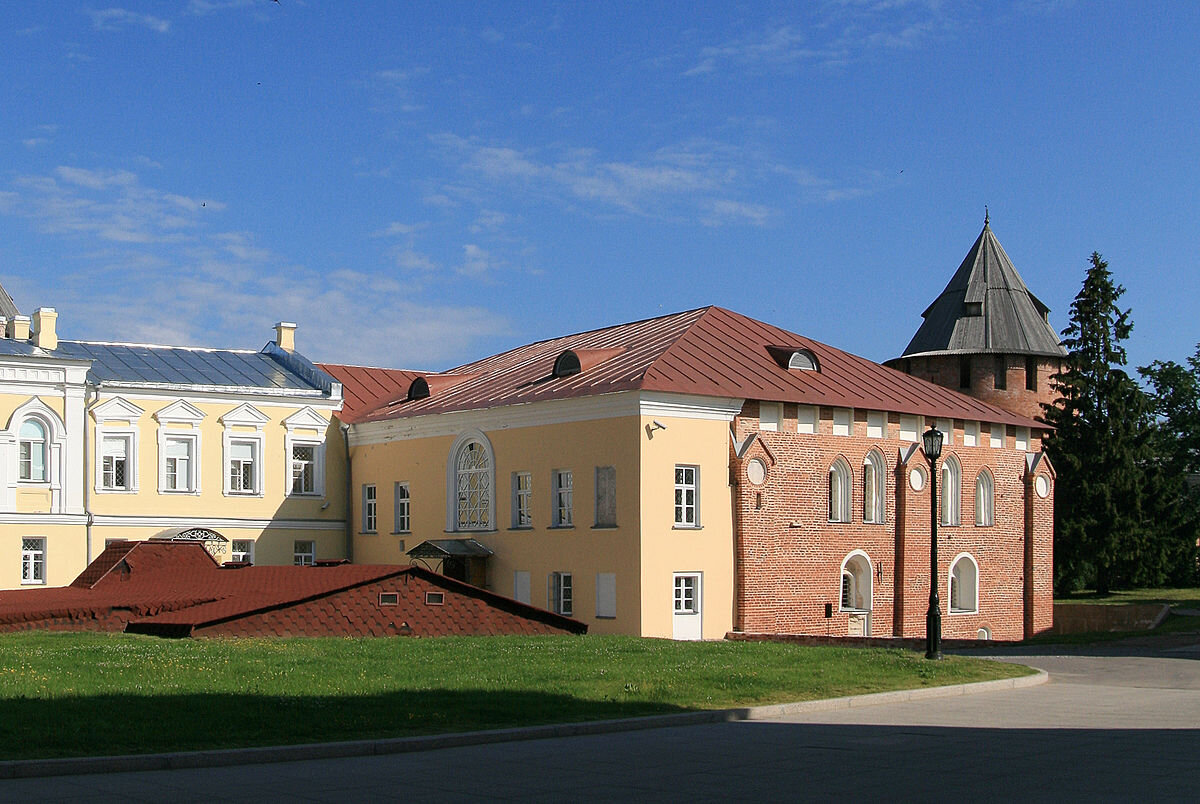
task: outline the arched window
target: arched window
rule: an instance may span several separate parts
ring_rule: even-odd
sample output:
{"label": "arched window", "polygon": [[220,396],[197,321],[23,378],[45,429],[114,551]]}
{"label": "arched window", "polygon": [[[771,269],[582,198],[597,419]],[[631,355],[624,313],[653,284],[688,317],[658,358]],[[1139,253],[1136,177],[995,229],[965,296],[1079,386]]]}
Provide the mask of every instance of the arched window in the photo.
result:
{"label": "arched window", "polygon": [[951,526],[960,524],[961,500],[961,467],[955,456],[951,455],[946,458],[941,471],[941,524]]}
{"label": "arched window", "polygon": [[460,446],[455,458],[457,501],[456,530],[488,530],[492,528],[491,518],[492,488],[489,452],[480,441],[470,440]]}
{"label": "arched window", "polygon": [[47,433],[46,426],[37,419],[31,418],[25,420],[22,424],[19,431],[19,479],[23,481],[36,482],[46,482]]}
{"label": "arched window", "polygon": [[976,562],[969,554],[963,553],[956,557],[951,567],[949,582],[949,613],[974,613],[978,611],[978,568]]}
{"label": "arched window", "polygon": [[985,469],[979,473],[976,483],[975,510],[975,525],[980,526],[992,526],[994,522],[994,481],[989,471]]}
{"label": "arched window", "polygon": [[841,610],[858,612],[869,611],[872,606],[872,573],[869,558],[862,551],[857,551],[847,556],[842,565],[841,576]]}
{"label": "arched window", "polygon": [[885,519],[885,475],[883,458],[877,450],[872,449],[865,457],[863,467],[863,521],[867,523],[883,523]]}
{"label": "arched window", "polygon": [[833,522],[850,522],[851,475],[849,466],[844,459],[839,457],[830,467],[829,471],[828,492],[828,521]]}

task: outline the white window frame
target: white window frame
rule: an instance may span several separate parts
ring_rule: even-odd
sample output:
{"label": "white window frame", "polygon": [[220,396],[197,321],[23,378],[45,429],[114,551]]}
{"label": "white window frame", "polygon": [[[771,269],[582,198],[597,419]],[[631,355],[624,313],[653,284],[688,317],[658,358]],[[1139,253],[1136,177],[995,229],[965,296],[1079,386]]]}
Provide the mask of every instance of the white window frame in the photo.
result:
{"label": "white window frame", "polygon": [[411,533],[411,491],[409,482],[394,482],[393,491],[393,513],[394,533]]}
{"label": "white window frame", "polygon": [[994,423],[990,423],[989,442],[991,448],[1004,448],[1006,441],[1006,425]]}
{"label": "white window frame", "polygon": [[[263,480],[263,440],[261,436],[237,434],[233,436],[227,435],[224,442],[225,454],[225,495],[240,497],[264,497]],[[249,446],[251,451],[250,464],[253,487],[248,490],[234,487],[233,472],[235,459],[233,455],[235,446]],[[244,477],[244,465],[237,476]]]}
{"label": "white window frame", "polygon": [[[264,470],[265,444],[263,426],[270,421],[269,417],[248,404],[242,404],[220,417],[219,421],[224,425],[223,440],[223,491],[226,496],[245,497],[265,497],[265,474]],[[235,491],[231,480],[233,456],[232,451],[234,443],[249,443],[252,447],[253,473],[253,488],[249,491],[239,490]],[[289,483],[287,488],[290,492],[290,460],[285,463],[288,468]]]}
{"label": "white window frame", "polygon": [[554,469],[552,473],[552,508],[551,513],[553,528],[569,528],[574,526],[573,483],[573,472],[569,469]]}
{"label": "white window frame", "polygon": [[961,524],[961,497],[962,471],[961,464],[954,455],[948,455],[944,460],[941,468],[940,487],[941,500],[940,513],[940,524],[944,526],[957,526]]}
{"label": "white window frame", "polygon": [[[314,409],[306,406],[282,421],[286,431],[284,450],[284,487],[288,496],[321,498],[325,496],[326,444],[324,434],[329,426],[329,421]],[[313,489],[310,491],[294,492],[294,464],[293,451],[295,447],[313,447]]]}
{"label": "white window frame", "polygon": [[[673,471],[674,487],[674,507],[674,528],[681,529],[699,529],[701,525],[701,499],[700,495],[701,485],[700,466],[688,464],[676,464]],[[692,521],[688,523],[687,514],[690,509],[692,516]],[[687,499],[689,490],[693,496],[690,505]],[[683,474],[683,481],[679,479],[681,470]],[[689,483],[689,472],[691,479]]]}
{"label": "white window frame", "polygon": [[1031,439],[1030,428],[1021,426],[1015,427],[1015,442],[1014,446],[1017,451],[1028,451]]}
{"label": "white window frame", "polygon": [[899,416],[899,437],[901,441],[916,442],[920,441],[923,431],[923,417],[919,415],[903,414]]}
{"label": "white window frame", "polygon": [[[702,605],[702,577],[700,572],[683,572],[673,574],[673,615],[697,615],[701,613]],[[690,606],[688,602],[690,598]]]}
{"label": "white window frame", "polygon": [[[495,510],[496,506],[495,483],[496,464],[494,451],[489,439],[479,429],[462,433],[452,444],[447,457],[446,472],[446,532],[486,532],[496,530]],[[487,496],[481,507],[475,506],[479,521],[460,523],[459,457],[461,452],[467,449],[470,443],[477,443],[483,452],[481,456],[487,463],[478,473],[479,487],[476,491]]]}
{"label": "white window frame", "polygon": [[[294,540],[293,547],[293,565],[298,566],[314,566],[316,558],[316,544],[314,540]],[[307,545],[309,549],[305,550],[301,549],[303,545]]]}
{"label": "white window frame", "polygon": [[799,405],[797,409],[797,432],[801,434],[814,434],[817,430],[817,424],[819,420],[819,411],[816,406],[806,405]]}
{"label": "white window frame", "polygon": [[378,489],[376,484],[361,484],[361,533],[378,533]]}
{"label": "white window frame", "polygon": [[[99,494],[126,494],[138,492],[137,471],[137,458],[138,430],[130,428],[98,428],[95,434],[95,492]],[[121,486],[109,486],[106,482],[107,471],[106,466],[106,459],[109,455],[105,444],[110,441],[124,441],[125,457],[125,484]]]}
{"label": "white window frame", "polygon": [[953,435],[955,431],[953,419],[937,418],[936,423],[937,429],[943,433],[943,447],[948,446],[954,443]]}
{"label": "white window frame", "polygon": [[563,616],[573,617],[573,580],[572,573],[557,571],[549,573],[548,580],[547,595],[548,607],[552,611]]}
{"label": "white window frame", "polygon": [[964,421],[963,446],[972,447],[978,446],[979,442],[980,428],[980,423],[977,421]]}
{"label": "white window frame", "polygon": [[[48,539],[43,536],[22,536],[21,553],[21,585],[45,585],[47,581],[47,549]],[[27,546],[34,542],[40,543],[37,547]]]}
{"label": "white window frame", "polygon": [[773,432],[780,431],[783,418],[783,407],[781,403],[775,402],[760,402],[760,423],[759,427],[760,431]]}
{"label": "white window frame", "polygon": [[[159,430],[159,492],[163,494],[185,494],[198,495],[200,491],[200,433],[195,431],[175,431]],[[181,442],[187,445],[188,476],[182,488],[172,488],[167,485],[168,446],[173,442]]]}
{"label": "white window frame", "polygon": [[[232,539],[230,542],[230,550],[231,560],[235,562],[244,562],[253,564],[255,551],[256,540],[252,539]],[[239,544],[247,546],[249,548],[243,551],[237,549]]]}
{"label": "white window frame", "polygon": [[882,439],[887,437],[887,416],[885,412],[881,411],[867,411],[867,438],[873,438]]}
{"label": "white window frame", "polygon": [[617,615],[616,580],[616,573],[596,573],[596,602],[595,615],[597,619],[615,619]]}
{"label": "white window frame", "polygon": [[994,478],[989,470],[985,468],[979,472],[976,480],[975,503],[975,525],[982,527],[989,527],[994,525],[994,491],[995,487]]}
{"label": "white window frame", "polygon": [[848,463],[840,455],[829,467],[828,474],[827,497],[827,521],[831,523],[851,523],[852,481],[852,476]]}
{"label": "white window frame", "polygon": [[[17,425],[17,479],[19,484],[42,486],[50,485],[53,426],[39,415],[25,415]],[[27,438],[23,431],[31,423],[41,429],[41,437],[37,439]],[[33,458],[35,445],[40,453],[40,476],[34,478],[33,473],[34,462]],[[25,457],[25,446],[29,444],[29,458]],[[28,465],[28,476],[24,475]]]}
{"label": "white window frame", "polygon": [[524,471],[512,472],[512,528],[529,528],[533,527],[532,514],[532,473]]}
{"label": "white window frame", "polygon": [[886,520],[886,465],[883,457],[877,449],[871,449],[865,457],[863,464],[863,522],[870,524],[883,524]]}
{"label": "white window frame", "polygon": [[[978,563],[972,555],[964,552],[957,555],[951,563],[947,575],[947,610],[949,614],[979,614],[979,570]],[[959,579],[955,579],[955,573],[960,567],[970,570],[973,577],[967,578],[963,577],[961,573]],[[963,594],[967,595],[972,599],[965,601],[971,605],[964,605]]]}
{"label": "white window frame", "polygon": [[[838,598],[839,602],[839,611],[854,613],[870,613],[873,608],[873,566],[869,556],[862,550],[854,550],[843,559],[839,576]],[[847,607],[847,578],[850,583],[850,605]],[[858,600],[865,602],[865,606],[853,605]],[[862,593],[865,583],[865,594]]]}

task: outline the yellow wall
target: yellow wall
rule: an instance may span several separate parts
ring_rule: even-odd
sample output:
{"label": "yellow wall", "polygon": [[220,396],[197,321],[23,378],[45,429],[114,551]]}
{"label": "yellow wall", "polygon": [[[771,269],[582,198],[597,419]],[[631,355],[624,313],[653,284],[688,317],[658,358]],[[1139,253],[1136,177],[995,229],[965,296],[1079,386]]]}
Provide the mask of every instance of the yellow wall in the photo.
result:
{"label": "yellow wall", "polygon": [[48,525],[36,524],[6,524],[0,527],[0,589],[28,588],[21,584],[21,569],[22,539],[28,537],[39,537],[46,539],[46,586],[62,586],[71,583],[86,566],[85,555],[85,532],[83,526],[71,525]]}
{"label": "yellow wall", "polygon": [[[514,572],[530,572],[530,604],[547,608],[548,575],[552,572],[571,572],[573,585],[573,617],[587,623],[592,633],[638,633],[640,614],[640,579],[638,567],[639,466],[637,416],[486,431],[495,459],[496,530],[485,532],[446,533],[446,468],[456,436],[433,437],[354,447],[355,563],[392,563],[409,560],[399,546],[409,549],[428,539],[472,537],[495,552],[489,560],[488,589],[507,596],[514,596]],[[614,466],[616,471],[617,528],[595,528],[595,470],[597,466]],[[574,525],[570,528],[551,528],[552,471],[571,470],[573,478]],[[532,473],[532,529],[512,529],[512,472]],[[410,483],[412,532],[393,534],[393,489],[395,481]],[[616,574],[616,619],[596,618],[596,574]],[[373,483],[377,486],[379,519],[376,534],[361,534],[361,484]]]}
{"label": "yellow wall", "polygon": [[[335,559],[344,557],[344,532],[339,525],[325,530],[274,527],[264,528],[234,528],[222,527],[217,530],[232,543],[235,540],[255,540],[254,563],[261,565],[289,565],[293,563],[294,542],[298,540],[315,542],[316,559]],[[98,526],[93,528],[93,558],[103,551],[106,541],[117,539],[144,540],[154,536],[163,529],[156,527]],[[213,556],[220,562],[232,560],[229,551],[232,544],[227,544],[215,551]]]}
{"label": "yellow wall", "polygon": [[[642,606],[641,635],[671,637],[673,632],[674,578],[676,572],[703,572],[701,584],[703,638],[719,639],[732,629],[733,565],[732,501],[728,479],[729,447],[729,423],[721,421],[657,417],[643,417],[640,432],[642,447],[641,566]],[[699,529],[674,527],[674,469],[677,464],[700,466]],[[653,425],[653,420],[666,425],[666,429],[655,429],[651,438],[645,428]]]}

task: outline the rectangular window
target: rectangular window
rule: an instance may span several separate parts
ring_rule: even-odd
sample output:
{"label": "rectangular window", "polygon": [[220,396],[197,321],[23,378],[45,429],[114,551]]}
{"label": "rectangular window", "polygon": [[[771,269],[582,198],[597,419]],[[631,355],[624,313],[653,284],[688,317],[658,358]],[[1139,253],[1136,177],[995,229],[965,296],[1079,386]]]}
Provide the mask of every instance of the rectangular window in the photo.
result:
{"label": "rectangular window", "polygon": [[886,438],[886,413],[879,411],[869,411],[867,414],[867,436],[871,438]]}
{"label": "rectangular window", "polygon": [[782,416],[782,404],[771,402],[760,402],[760,431],[778,431]]}
{"label": "rectangular window", "polygon": [[532,527],[532,475],[528,472],[514,472],[512,476],[512,528],[525,528]]}
{"label": "rectangular window", "polygon": [[291,493],[295,495],[311,495],[317,493],[316,484],[316,446],[309,444],[293,444],[292,449],[292,482]]}
{"label": "rectangular window", "polygon": [[697,614],[699,610],[697,596],[697,591],[699,576],[691,574],[676,575],[674,579],[674,614]]}
{"label": "rectangular window", "polygon": [[973,447],[978,445],[980,427],[979,422],[971,421],[965,421],[964,426],[963,445]]}
{"label": "rectangular window", "polygon": [[45,564],[46,552],[46,538],[22,538],[22,567],[21,584],[46,584],[46,568]]}
{"label": "rectangular window", "polygon": [[1006,356],[1002,355],[995,356],[994,381],[994,390],[1006,390],[1007,386],[1007,372],[1008,368]]}
{"label": "rectangular window", "polygon": [[399,604],[399,592],[379,592],[379,606],[395,606]]}
{"label": "rectangular window", "polygon": [[853,411],[845,408],[835,408],[833,411],[833,434],[839,436],[851,436]]}
{"label": "rectangular window", "polygon": [[257,482],[257,457],[258,441],[231,441],[229,447],[229,492],[235,494],[251,494],[258,493]]}
{"label": "rectangular window", "polygon": [[616,618],[616,573],[598,573],[596,577],[596,618]]}
{"label": "rectangular window", "polygon": [[410,506],[410,498],[409,483],[397,482],[394,485],[394,532],[403,533],[411,531]]}
{"label": "rectangular window", "polygon": [[1025,362],[1025,384],[1026,390],[1037,391],[1038,387],[1038,367],[1037,358],[1033,356],[1027,356]]}
{"label": "rectangular window", "polygon": [[906,441],[915,442],[921,439],[922,422],[920,416],[910,415],[900,415],[900,439]]}
{"label": "rectangular window", "polygon": [[163,487],[164,491],[194,491],[196,487],[194,482],[193,455],[195,440],[190,438],[175,438],[167,437],[164,442]]}
{"label": "rectangular window", "polygon": [[231,541],[231,561],[238,562],[253,563],[254,544],[254,540],[235,540]]}
{"label": "rectangular window", "polygon": [[613,527],[617,526],[616,507],[616,480],[615,467],[609,466],[600,466],[595,468],[595,527]]}
{"label": "rectangular window", "polygon": [[553,500],[552,523],[554,527],[573,527],[573,478],[571,470],[555,470],[553,474]]}
{"label": "rectangular window", "polygon": [[552,611],[565,616],[573,616],[573,594],[572,575],[568,572],[554,572],[549,575],[548,584],[548,603]]}
{"label": "rectangular window", "polygon": [[514,571],[514,577],[513,598],[519,602],[527,604],[531,604],[531,581],[529,571]]}
{"label": "rectangular window", "polygon": [[444,592],[432,592],[430,591],[425,593],[425,605],[434,605],[439,606],[444,605]]}
{"label": "rectangular window", "polygon": [[797,411],[797,429],[799,433],[805,433],[810,434],[816,432],[816,425],[818,413],[816,407],[807,405],[799,405]]}
{"label": "rectangular window", "polygon": [[990,426],[990,446],[993,448],[1003,448],[1005,443],[1006,429],[1005,425],[993,423]]}
{"label": "rectangular window", "polygon": [[674,498],[674,526],[679,527],[699,527],[698,512],[698,466],[677,465],[675,469]]}
{"label": "rectangular window", "polygon": [[1030,435],[1030,429],[1026,427],[1016,427],[1015,448],[1019,451],[1026,451],[1029,449]]}
{"label": "rectangular window", "polygon": [[298,540],[294,542],[293,563],[297,566],[313,566],[315,562],[315,542],[310,540]]}
{"label": "rectangular window", "polygon": [[130,470],[130,436],[107,436],[102,439],[101,450],[101,487],[106,490],[130,490],[132,478]]}
{"label": "rectangular window", "polygon": [[373,533],[377,531],[377,492],[375,484],[364,484],[362,487],[362,531],[366,533]]}

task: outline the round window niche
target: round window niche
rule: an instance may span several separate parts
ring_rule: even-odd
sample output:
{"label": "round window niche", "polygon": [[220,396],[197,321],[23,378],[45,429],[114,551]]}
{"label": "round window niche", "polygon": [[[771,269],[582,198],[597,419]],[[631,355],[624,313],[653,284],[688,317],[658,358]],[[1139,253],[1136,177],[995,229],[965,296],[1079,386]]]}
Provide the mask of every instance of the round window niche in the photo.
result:
{"label": "round window niche", "polygon": [[1050,482],[1048,477],[1044,475],[1038,475],[1035,480],[1035,490],[1038,496],[1042,498],[1048,497],[1050,490]]}
{"label": "round window niche", "polygon": [[925,486],[927,477],[925,470],[920,467],[915,467],[910,471],[909,478],[909,482],[912,489],[919,492],[923,490]]}
{"label": "round window niche", "polygon": [[761,459],[755,458],[748,462],[746,469],[747,478],[751,484],[758,486],[764,483],[766,475],[766,465]]}

